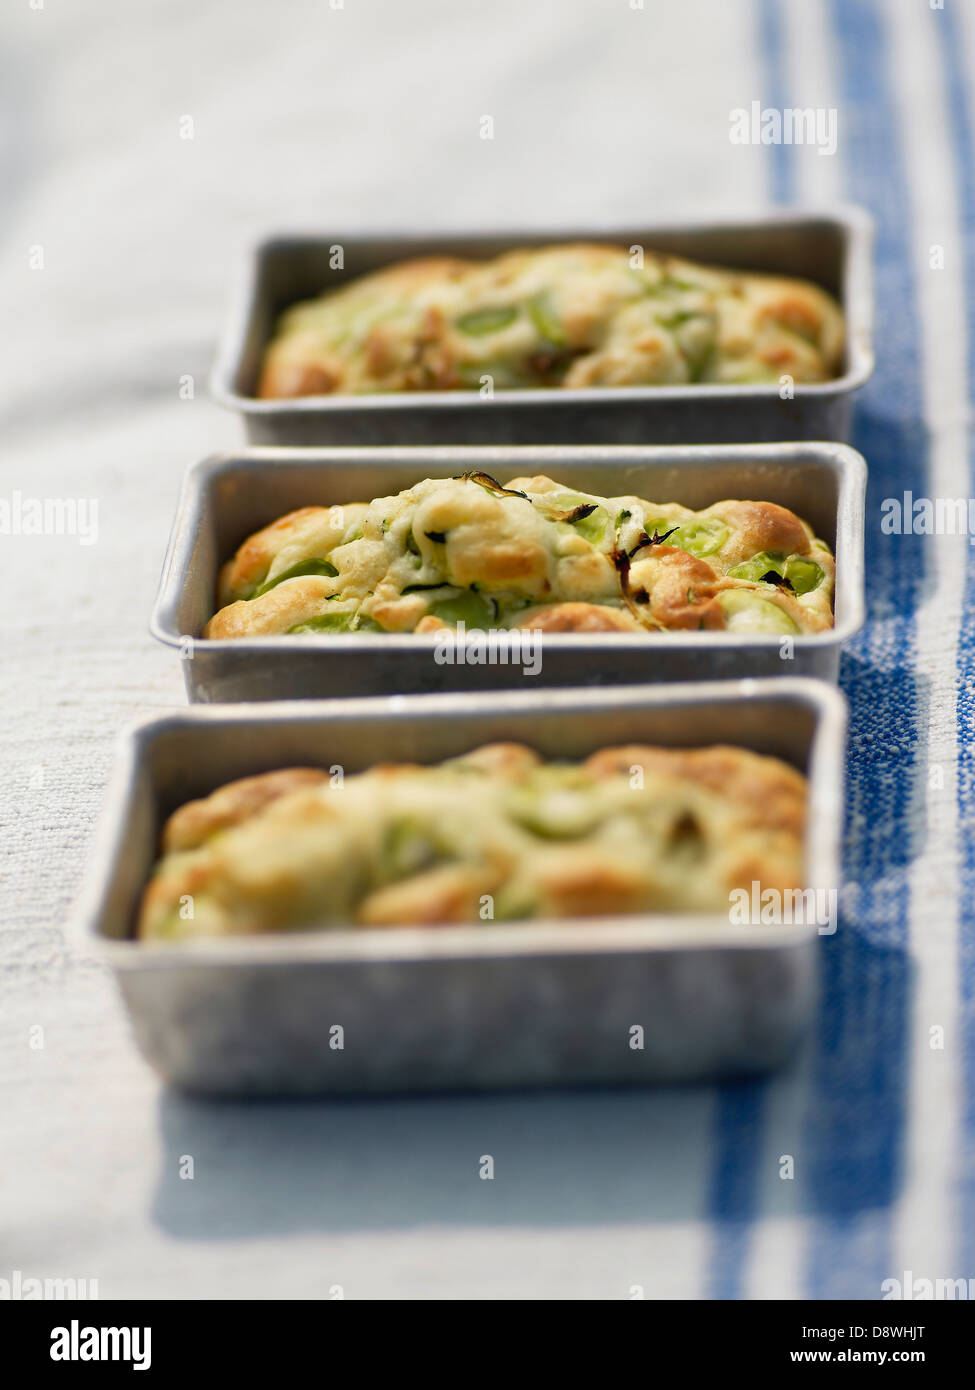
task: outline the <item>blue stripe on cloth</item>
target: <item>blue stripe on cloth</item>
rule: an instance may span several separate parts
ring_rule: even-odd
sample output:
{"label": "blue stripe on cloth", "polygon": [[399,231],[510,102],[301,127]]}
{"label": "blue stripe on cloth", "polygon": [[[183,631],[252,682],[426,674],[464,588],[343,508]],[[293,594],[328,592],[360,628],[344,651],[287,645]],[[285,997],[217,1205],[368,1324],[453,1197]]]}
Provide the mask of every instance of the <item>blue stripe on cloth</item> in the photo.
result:
{"label": "blue stripe on cloth", "polygon": [[759,1202],[761,1146],[767,1107],[767,1084],[756,1080],[724,1086],[718,1090],[714,1118],[714,1157],[707,1206],[713,1228],[708,1274],[707,1298],[727,1300],[744,1298],[744,1278],[752,1228]]}
{"label": "blue stripe on cloth", "polygon": [[807,1254],[805,1288],[809,1297],[876,1297],[894,1265],[889,1212],[900,1186],[909,1072],[909,990],[906,952],[912,859],[922,837],[913,821],[924,775],[915,658],[915,616],[928,558],[917,537],[880,535],[881,500],[907,491],[927,492],[927,445],[922,419],[920,328],[910,237],[911,209],[886,32],[877,0],[829,0],[837,57],[841,104],[839,132],[848,197],[869,207],[877,222],[878,365],[875,376],[859,400],[853,441],[869,461],[866,529],[868,626],[844,656],[840,679],[850,701],[844,902],[838,932],[822,942],[822,991],[800,1176],[805,1168],[804,1197],[816,1217]]}
{"label": "blue stripe on cloth", "polygon": [[[969,548],[957,659],[959,749],[957,775],[957,801],[961,857],[959,966],[961,995],[960,1019],[962,1058],[961,1178],[958,1265],[960,1271],[975,1272],[975,737],[975,575],[975,550]],[[931,14],[940,38],[950,126],[953,134],[951,149],[963,227],[968,349],[967,372],[969,403],[975,400],[975,155],[975,114],[966,101],[968,81],[963,65],[964,44],[951,6]],[[975,438],[969,426],[970,496],[975,496]]]}
{"label": "blue stripe on cloth", "polygon": [[[910,205],[885,33],[875,0],[829,0],[836,47],[841,105],[840,139],[848,197],[869,207],[877,220],[877,291],[885,314],[879,325],[878,371],[860,401],[853,440],[870,465],[867,510],[868,615],[875,623],[852,645],[843,662],[841,680],[851,704],[844,907],[837,935],[822,941],[822,993],[810,1069],[808,1105],[796,1173],[797,1199],[815,1218],[804,1273],[805,1293],[813,1297],[875,1297],[893,1267],[889,1215],[900,1184],[908,1079],[909,996],[906,954],[910,866],[916,843],[911,824],[923,773],[914,656],[915,614],[926,571],[921,539],[880,535],[881,500],[909,490],[926,495],[927,447],[922,421],[919,319],[910,243]],[[714,1228],[710,1296],[739,1297],[758,1203],[767,1090],[758,1084],[719,1090],[715,1118],[715,1154],[708,1208]],[[778,7],[759,0],[765,89],[779,93],[784,67]],[[793,185],[790,151],[772,146],[770,186],[777,197]]]}
{"label": "blue stripe on cloth", "polygon": [[[893,1267],[889,1213],[901,1181],[909,1063],[909,991],[906,953],[911,859],[920,838],[911,824],[924,774],[914,651],[915,615],[927,568],[924,538],[882,536],[878,528],[883,497],[927,493],[927,444],[922,418],[919,314],[911,251],[910,204],[885,32],[875,0],[829,0],[839,68],[840,135],[848,197],[869,207],[877,222],[877,294],[885,313],[879,325],[877,372],[860,399],[853,440],[871,466],[867,503],[868,618],[885,627],[868,627],[844,657],[840,679],[850,702],[845,877],[847,885],[838,933],[822,940],[821,1001],[813,1046],[801,1152],[796,1155],[796,1200],[815,1218],[807,1254],[803,1292],[809,1297],[876,1297]],[[768,1087],[758,1082],[718,1090],[715,1117],[715,1150],[707,1208],[714,1232],[709,1277],[710,1297],[741,1297],[752,1227],[759,1208]],[[778,4],[758,0],[765,87],[780,106],[784,62]],[[772,196],[780,199],[793,189],[794,168],[787,148],[772,146],[768,168]]]}

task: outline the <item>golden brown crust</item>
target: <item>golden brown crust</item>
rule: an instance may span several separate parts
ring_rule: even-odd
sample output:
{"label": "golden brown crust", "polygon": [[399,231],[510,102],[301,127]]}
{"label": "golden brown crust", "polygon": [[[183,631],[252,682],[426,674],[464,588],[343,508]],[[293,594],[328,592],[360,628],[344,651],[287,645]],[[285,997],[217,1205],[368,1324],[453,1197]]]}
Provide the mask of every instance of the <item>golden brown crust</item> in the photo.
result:
{"label": "golden brown crust", "polygon": [[196,848],[212,835],[253,817],[274,801],[300,787],[320,784],[327,775],[317,768],[289,768],[256,775],[229,783],[205,798],[186,803],[168,819],[162,837],[163,849],[165,853]]}
{"label": "golden brown crust", "polygon": [[496,876],[488,871],[474,875],[468,866],[448,865],[425,872],[403,881],[387,885],[373,891],[359,905],[356,920],[360,926],[433,926],[477,920],[479,897],[497,887]]}
{"label": "golden brown crust", "polygon": [[208,622],[203,632],[204,638],[224,639],[278,635],[301,623],[317,617],[330,596],[330,587],[322,578],[306,577],[291,580],[248,602],[235,602],[222,609]]}
{"label": "golden brown crust", "polygon": [[724,617],[715,599],[721,582],[712,568],[704,561],[674,547],[663,544],[654,547],[648,558],[632,565],[629,574],[629,593],[638,610],[643,610],[661,629],[719,629],[724,627]]}
{"label": "golden brown crust", "polygon": [[729,549],[727,555],[728,562],[737,563],[759,552],[777,552],[786,555],[808,555],[810,551],[811,532],[796,514],[777,504],[759,501],[726,500],[714,505],[710,510],[717,512],[732,525],[736,532],[737,552]]}
{"label": "golden brown crust", "polygon": [[303,507],[279,517],[269,525],[247,538],[221,572],[218,591],[222,597],[255,586],[265,578],[272,560],[283,543],[295,535],[310,518],[327,516],[329,509],[318,507]]}
{"label": "golden brown crust", "polygon": [[622,855],[606,854],[597,859],[581,857],[570,848],[549,857],[540,878],[541,899],[540,914],[555,917],[588,917],[600,915],[622,915],[638,912],[646,894],[646,868]]}
{"label": "golden brown crust", "polygon": [[264,399],[284,399],[333,394],[339,390],[343,381],[344,370],[341,361],[322,355],[316,360],[288,357],[281,354],[275,354],[267,357],[263,363],[257,389],[257,397]]}
{"label": "golden brown crust", "polygon": [[758,773],[752,760],[742,758],[740,748],[722,745],[690,749],[628,745],[598,751],[586,760],[585,769],[600,777],[627,772],[637,765],[651,773],[665,773],[694,782],[735,802],[750,823],[783,830],[798,839],[803,834],[805,817],[806,779],[794,768],[776,759],[763,759]]}
{"label": "golden brown crust", "polygon": [[544,632],[609,632],[613,631],[638,632],[644,630],[643,625],[624,609],[580,602],[564,602],[528,608],[513,624],[514,630],[528,630]]}

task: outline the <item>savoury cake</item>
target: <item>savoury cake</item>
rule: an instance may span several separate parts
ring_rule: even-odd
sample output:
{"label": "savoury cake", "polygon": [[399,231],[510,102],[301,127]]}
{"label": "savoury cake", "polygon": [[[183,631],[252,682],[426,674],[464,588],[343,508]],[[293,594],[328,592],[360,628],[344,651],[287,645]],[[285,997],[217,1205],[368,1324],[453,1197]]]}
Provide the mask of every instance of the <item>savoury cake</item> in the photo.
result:
{"label": "savoury cake", "polygon": [[632,745],[600,749],[582,762],[546,761],[525,745],[497,743],[435,765],[383,764],[344,778],[336,769],[290,768],[238,780],[176,810],[163,829],[160,856],[143,896],[136,931],[141,940],[160,941],[307,929],[479,923],[661,912],[727,914],[734,889],[792,891],[802,889],[806,780],[797,770],[774,758],[731,746],[682,749]]}
{"label": "savoury cake", "polygon": [[441,256],[404,261],[346,281],[317,298],[293,304],[278,317],[260,369],[256,395],[267,398],[431,391],[548,388],[576,389],[686,384],[776,384],[785,376],[797,383],[824,382],[842,371],[845,334],[843,313],[833,297],[813,283],[801,279],[706,266],[636,248],[582,243],[513,250],[485,262]]}
{"label": "savoury cake", "polygon": [[481,471],[450,478],[427,479],[392,496],[338,506],[307,506],[285,515],[248,538],[218,575],[217,610],[204,628],[203,637],[223,640],[265,636],[369,632],[428,633],[444,629],[647,633],[687,630],[783,635],[816,633],[833,627],[834,561],[829,549],[797,515],[776,503],[727,499],[695,512],[676,503],[659,504],[633,496],[604,497],[570,488],[542,475],[514,479],[505,487]]}

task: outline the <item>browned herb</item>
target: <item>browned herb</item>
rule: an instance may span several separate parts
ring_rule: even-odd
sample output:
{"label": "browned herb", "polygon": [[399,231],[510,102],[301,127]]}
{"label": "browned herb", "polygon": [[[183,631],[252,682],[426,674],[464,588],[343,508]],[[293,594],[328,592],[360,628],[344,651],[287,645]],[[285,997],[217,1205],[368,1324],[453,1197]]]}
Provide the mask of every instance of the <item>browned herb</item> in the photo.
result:
{"label": "browned herb", "polygon": [[571,510],[551,513],[549,519],[558,522],[574,523],[592,514],[597,508],[597,504],[583,504]]}
{"label": "browned herb", "polygon": [[[630,592],[629,581],[631,562],[631,554],[619,545],[623,517],[618,518],[614,546],[610,557],[619,575],[621,596],[626,606],[633,616],[643,625],[662,631],[666,630],[664,626],[650,617],[645,606],[639,605],[649,603],[649,595],[642,588],[639,593],[645,595],[641,600]],[[651,537],[647,542],[652,543]]]}
{"label": "browned herb", "polygon": [[505,488],[499,482],[484,471],[474,470],[455,476],[460,479],[472,481],[499,495],[505,495],[519,497],[525,500],[531,501],[527,494],[518,490]]}
{"label": "browned herb", "polygon": [[646,531],[642,531],[637,543],[628,553],[631,559],[642,549],[652,545],[662,544],[681,527],[677,526],[660,535],[655,528],[652,536],[648,535]]}

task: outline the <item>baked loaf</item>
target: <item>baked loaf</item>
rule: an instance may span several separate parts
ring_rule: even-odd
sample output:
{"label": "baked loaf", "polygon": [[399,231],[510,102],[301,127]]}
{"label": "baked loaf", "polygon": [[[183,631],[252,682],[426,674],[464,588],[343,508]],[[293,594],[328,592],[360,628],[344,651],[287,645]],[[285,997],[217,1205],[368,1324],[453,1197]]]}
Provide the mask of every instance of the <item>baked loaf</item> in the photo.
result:
{"label": "baked loaf", "polygon": [[316,299],[297,303],[281,314],[262,365],[256,394],[267,399],[333,394],[484,389],[489,376],[493,389],[618,387],[694,383],[777,383],[785,374],[798,383],[827,381],[841,372],[845,332],[843,315],[835,299],[814,284],[801,280],[704,266],[649,252],[641,254],[605,244],[573,244],[511,251],[487,262],[440,257],[406,261],[348,281]]}
{"label": "baked loaf", "polygon": [[573,491],[545,476],[515,479],[505,488],[482,472],[453,478],[428,479],[396,495],[361,504],[300,508],[250,537],[220,573],[217,611],[203,631],[206,638],[229,639],[295,633],[430,632],[463,624],[467,630],[516,629],[555,632],[726,630],[743,634],[811,634],[831,627],[834,562],[827,546],[791,511],[772,503],[728,500],[699,511],[627,496],[609,498]]}
{"label": "baked loaf", "polygon": [[806,784],[802,775],[782,762],[738,748],[666,749],[636,745],[603,749],[582,763],[546,762],[524,745],[494,744],[437,765],[386,764],[343,779],[312,768],[288,769],[238,781],[179,809],[165,825],[161,859],[143,897],[137,935],[150,940],[349,926],[427,925],[655,912],[728,913],[730,890],[759,884],[783,892],[801,888]]}

